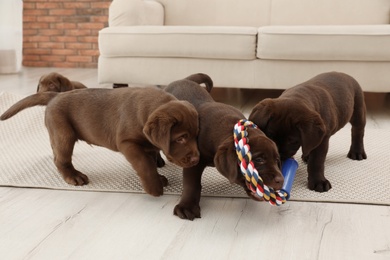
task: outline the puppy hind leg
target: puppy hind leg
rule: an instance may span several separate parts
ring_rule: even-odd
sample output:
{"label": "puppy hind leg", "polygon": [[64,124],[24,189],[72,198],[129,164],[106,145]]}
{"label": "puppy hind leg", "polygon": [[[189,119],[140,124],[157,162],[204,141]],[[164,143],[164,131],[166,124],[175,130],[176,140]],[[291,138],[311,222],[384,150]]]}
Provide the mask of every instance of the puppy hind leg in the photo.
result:
{"label": "puppy hind leg", "polygon": [[75,169],[72,163],[72,156],[75,143],[77,139],[71,129],[66,130],[65,128],[49,130],[51,145],[53,151],[54,157],[54,162],[58,170],[61,174],[63,178],[67,183],[72,185],[79,186],[84,185],[89,183],[88,177],[84,174]]}
{"label": "puppy hind leg", "polygon": [[351,145],[347,157],[353,160],[362,160],[367,158],[367,156],[364,147],[364,134],[366,122],[366,107],[363,98],[359,98],[355,105],[353,114],[351,118],[350,122],[352,126],[351,131]]}
{"label": "puppy hind leg", "polygon": [[367,159],[367,156],[364,147],[363,137],[364,135],[364,128],[360,129],[353,126],[352,125],[351,133],[352,133],[350,150],[349,151],[347,155],[347,157],[353,160],[360,160]]}

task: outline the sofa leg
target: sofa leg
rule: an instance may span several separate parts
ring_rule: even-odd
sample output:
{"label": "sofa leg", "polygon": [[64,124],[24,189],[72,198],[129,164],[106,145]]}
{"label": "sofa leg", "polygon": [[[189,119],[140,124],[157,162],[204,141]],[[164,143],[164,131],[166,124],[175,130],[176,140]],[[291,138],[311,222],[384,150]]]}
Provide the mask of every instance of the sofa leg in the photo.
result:
{"label": "sofa leg", "polygon": [[117,88],[128,87],[128,84],[114,83],[113,86],[113,88]]}

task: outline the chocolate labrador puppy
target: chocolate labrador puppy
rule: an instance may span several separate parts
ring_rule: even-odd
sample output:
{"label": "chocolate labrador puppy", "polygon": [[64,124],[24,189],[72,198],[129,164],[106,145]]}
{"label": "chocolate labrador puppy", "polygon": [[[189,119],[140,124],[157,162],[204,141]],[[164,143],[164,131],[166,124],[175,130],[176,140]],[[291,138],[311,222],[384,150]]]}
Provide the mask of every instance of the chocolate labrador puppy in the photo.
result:
{"label": "chocolate labrador puppy", "polygon": [[198,119],[198,114],[193,106],[185,101],[179,101],[173,96],[159,89],[153,87],[141,88],[135,87],[131,88],[105,89],[91,89],[77,90],[60,93],[54,92],[40,92],[22,99],[1,115],[0,120],[6,120],[26,108],[38,105],[47,105],[45,116],[45,123],[49,133],[55,164],[66,182],[73,185],[84,185],[89,182],[88,177],[75,169],[72,163],[72,154],[76,140],[83,140],[90,144],[101,146],[123,154],[137,173],[146,192],[154,196],[159,196],[163,194],[163,188],[168,182],[166,178],[157,172],[158,157],[161,149],[168,160],[182,167],[192,167],[198,163],[200,157],[196,138],[199,130]]}
{"label": "chocolate labrador puppy", "polygon": [[331,185],[324,175],[324,165],[328,149],[330,137],[349,122],[352,126],[352,141],[348,156],[352,160],[361,160],[367,158],[364,148],[363,139],[366,120],[366,109],[363,92],[357,81],[349,75],[335,72],[321,74],[303,83],[284,91],[279,98],[262,100],[254,107],[249,117],[256,124],[277,144],[282,160],[293,156],[301,146],[302,148],[302,159],[307,162],[308,180],[308,189],[320,192],[325,192],[331,189]]}
{"label": "chocolate labrador puppy", "polygon": [[40,79],[37,88],[37,92],[48,92],[46,91],[61,92],[70,91],[70,90],[87,88],[86,86],[79,82],[75,81],[71,81],[67,78],[60,74],[55,72],[53,72],[46,75],[43,75]]}
{"label": "chocolate labrador puppy", "polygon": [[[208,90],[210,91],[213,85],[211,78],[204,74],[194,74],[185,79],[173,82],[164,89],[180,100],[185,100],[194,105],[199,114],[199,125],[200,129],[198,137],[198,147],[200,151],[200,160],[198,164],[188,168],[183,169],[183,190],[181,199],[179,203],[174,209],[174,214],[183,219],[193,220],[195,218],[200,218],[201,177],[206,166],[216,167],[219,172],[228,179],[231,183],[235,183],[241,186],[252,199],[259,200],[247,187],[245,180],[239,168],[239,161],[235,150],[233,134],[234,125],[240,120],[246,118],[238,109],[226,104],[215,102],[207,90],[198,84],[205,83]],[[284,180],[280,170],[281,165],[277,148],[274,142],[268,138],[260,129],[248,128],[248,135],[254,164],[265,184],[277,190],[281,188]]]}

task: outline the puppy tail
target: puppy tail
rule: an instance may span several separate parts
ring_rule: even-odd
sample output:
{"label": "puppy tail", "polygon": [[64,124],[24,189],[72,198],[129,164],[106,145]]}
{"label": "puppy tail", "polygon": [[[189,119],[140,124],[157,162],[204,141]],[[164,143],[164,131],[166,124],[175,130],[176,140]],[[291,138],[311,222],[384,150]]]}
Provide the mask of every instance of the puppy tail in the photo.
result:
{"label": "puppy tail", "polygon": [[211,78],[206,74],[200,73],[195,74],[191,75],[186,78],[188,80],[190,80],[199,84],[205,84],[206,88],[206,90],[210,93],[213,87],[213,82]]}
{"label": "puppy tail", "polygon": [[27,97],[19,101],[12,106],[7,110],[0,116],[0,120],[5,120],[10,118],[21,111],[27,108],[39,105],[43,106],[48,104],[58,93],[56,92],[40,92]]}

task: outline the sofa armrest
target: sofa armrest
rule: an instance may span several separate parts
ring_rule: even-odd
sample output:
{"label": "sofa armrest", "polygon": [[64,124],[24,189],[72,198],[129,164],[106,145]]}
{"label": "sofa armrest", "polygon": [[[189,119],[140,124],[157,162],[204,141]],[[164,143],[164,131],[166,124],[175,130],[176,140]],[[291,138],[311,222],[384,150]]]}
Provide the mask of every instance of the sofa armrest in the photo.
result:
{"label": "sofa armrest", "polygon": [[164,8],[159,2],[151,0],[113,0],[109,8],[109,26],[123,26],[146,25],[164,25]]}

